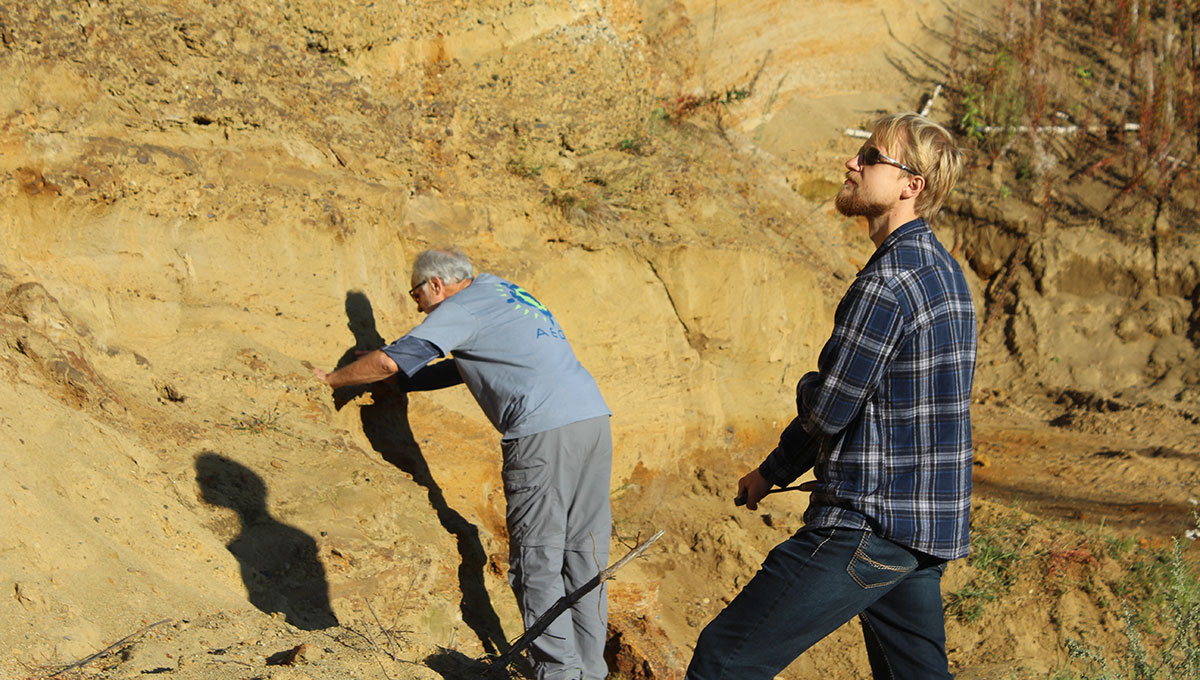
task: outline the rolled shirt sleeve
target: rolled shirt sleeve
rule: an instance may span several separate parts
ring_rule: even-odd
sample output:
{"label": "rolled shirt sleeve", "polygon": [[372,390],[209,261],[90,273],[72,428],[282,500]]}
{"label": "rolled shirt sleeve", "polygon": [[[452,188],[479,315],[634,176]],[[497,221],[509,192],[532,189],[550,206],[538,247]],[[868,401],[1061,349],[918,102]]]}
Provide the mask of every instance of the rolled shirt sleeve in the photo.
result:
{"label": "rolled shirt sleeve", "polygon": [[395,362],[397,366],[404,375],[410,378],[432,361],[443,356],[442,351],[431,342],[410,335],[406,335],[381,349],[385,354]]}
{"label": "rolled shirt sleeve", "polygon": [[463,380],[453,359],[430,364],[433,360],[444,356],[441,350],[431,342],[410,335],[406,335],[382,349],[397,365],[404,377],[399,386],[406,391],[423,391],[434,390],[461,384]]}

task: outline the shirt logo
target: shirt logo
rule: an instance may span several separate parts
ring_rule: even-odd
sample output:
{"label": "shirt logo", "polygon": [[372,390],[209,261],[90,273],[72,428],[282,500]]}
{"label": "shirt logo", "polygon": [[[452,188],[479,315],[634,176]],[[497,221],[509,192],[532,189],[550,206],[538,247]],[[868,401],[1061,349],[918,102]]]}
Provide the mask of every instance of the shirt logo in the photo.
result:
{"label": "shirt logo", "polygon": [[558,326],[557,322],[548,308],[539,301],[529,292],[518,285],[507,282],[498,282],[496,286],[497,291],[504,295],[508,304],[514,305],[513,309],[527,315],[533,314],[536,319],[549,322],[551,328],[545,329],[539,328],[537,332],[538,339],[544,336],[565,340],[565,334]]}

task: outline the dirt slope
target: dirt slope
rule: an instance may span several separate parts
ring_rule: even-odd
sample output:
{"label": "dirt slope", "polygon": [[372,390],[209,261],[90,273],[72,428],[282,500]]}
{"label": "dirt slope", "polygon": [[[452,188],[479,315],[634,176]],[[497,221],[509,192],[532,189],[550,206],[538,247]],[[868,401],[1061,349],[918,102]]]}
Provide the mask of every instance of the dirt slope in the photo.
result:
{"label": "dirt slope", "polygon": [[[765,513],[733,512],[733,481],[762,458],[788,417],[795,380],[813,365],[839,296],[871,250],[858,224],[834,215],[829,200],[858,141],[841,133],[881,112],[916,107],[931,84],[920,57],[946,49],[929,29],[947,22],[943,5],[923,2],[901,14],[883,3],[726,3],[605,1],[349,4],[310,0],[234,3],[34,2],[0,5],[0,467],[0,575],[10,597],[0,599],[0,676],[34,678],[139,632],[120,652],[74,671],[86,677],[269,678],[472,677],[468,660],[501,650],[522,631],[508,587],[497,438],[464,389],[405,397],[382,388],[331,396],[308,366],[331,367],[403,333],[420,319],[406,295],[410,258],[426,247],[457,243],[483,268],[523,283],[554,311],[614,410],[616,554],[661,527],[665,539],[613,584],[614,667],[629,677],[678,677],[696,634],[777,542],[799,526],[804,498],[778,498]],[[1177,534],[1196,495],[1195,251],[1183,226],[1177,252],[1147,269],[1143,250],[1071,233],[1041,241],[1041,269],[1004,268],[1021,241],[1020,226],[976,177],[939,233],[958,248],[984,310],[999,310],[985,331],[980,380],[980,499],[983,516],[1004,515],[987,501],[1020,499],[1041,516],[1105,518],[1156,537]],[[1115,636],[1090,600],[1071,630],[1048,604],[1000,639],[982,631],[1013,617],[1017,602],[981,621],[952,628],[952,661],[962,669],[1020,666],[1046,671],[1062,661],[1062,637],[1080,626]],[[865,677],[865,658],[852,626],[803,657],[785,676]],[[1078,280],[1115,281],[1098,296]],[[1144,276],[1173,281],[1150,293]]]}

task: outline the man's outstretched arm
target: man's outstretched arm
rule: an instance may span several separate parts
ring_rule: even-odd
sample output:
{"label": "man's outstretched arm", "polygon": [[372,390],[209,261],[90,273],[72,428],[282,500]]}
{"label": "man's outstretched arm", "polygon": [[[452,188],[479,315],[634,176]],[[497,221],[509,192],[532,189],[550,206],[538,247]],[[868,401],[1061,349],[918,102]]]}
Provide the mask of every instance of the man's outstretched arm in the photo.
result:
{"label": "man's outstretched arm", "polygon": [[352,363],[332,372],[328,373],[318,368],[313,368],[315,374],[334,389],[348,386],[368,384],[386,379],[396,374],[399,370],[397,364],[386,354],[378,349],[365,354]]}

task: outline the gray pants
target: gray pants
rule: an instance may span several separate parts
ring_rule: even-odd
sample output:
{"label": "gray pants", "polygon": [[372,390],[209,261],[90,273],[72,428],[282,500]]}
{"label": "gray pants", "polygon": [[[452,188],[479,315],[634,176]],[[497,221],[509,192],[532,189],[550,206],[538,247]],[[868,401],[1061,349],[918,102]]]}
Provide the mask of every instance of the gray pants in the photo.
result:
{"label": "gray pants", "polygon": [[[509,578],[527,628],[560,598],[578,588],[607,566],[611,531],[610,488],[612,447],[608,416],[582,421],[541,433],[503,441],[503,478],[507,503],[506,517],[510,540]],[[558,617],[532,645],[531,654],[539,680],[602,680],[608,674],[603,654],[607,630],[607,592],[603,583]]]}

